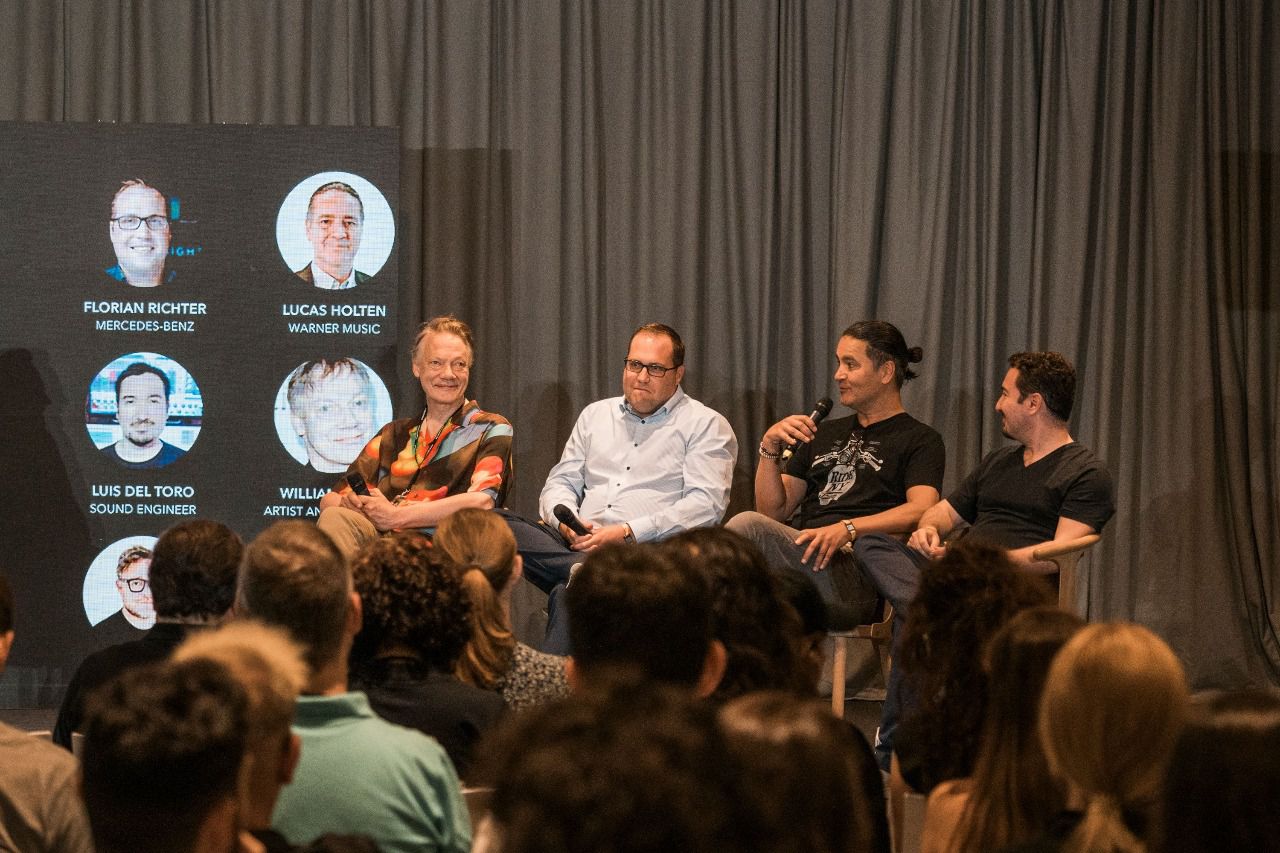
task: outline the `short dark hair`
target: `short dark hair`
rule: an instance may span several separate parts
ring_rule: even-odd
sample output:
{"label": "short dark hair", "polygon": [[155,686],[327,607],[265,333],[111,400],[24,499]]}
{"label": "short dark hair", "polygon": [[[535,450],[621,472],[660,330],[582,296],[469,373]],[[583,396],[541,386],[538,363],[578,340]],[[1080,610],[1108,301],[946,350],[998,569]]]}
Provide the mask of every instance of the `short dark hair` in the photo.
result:
{"label": "short dark hair", "polygon": [[337,190],[348,194],[356,200],[360,208],[360,215],[362,221],[364,216],[363,202],[355,189],[347,183],[339,181],[333,181],[320,185],[311,195],[308,202],[306,216],[308,219],[311,217],[315,199],[322,193],[333,190]]}
{"label": "short dark hair", "polygon": [[329,538],[312,524],[293,520],[275,522],[245,548],[237,583],[236,601],[238,610],[263,622],[283,628],[303,647],[305,659],[313,674],[338,657],[342,650],[349,598],[352,587],[351,574],[344,557]]}
{"label": "short dark hair", "polygon": [[923,352],[921,347],[907,347],[904,336],[896,326],[885,321],[873,320],[864,320],[853,324],[842,333],[841,337],[849,337],[866,342],[869,357],[877,369],[888,361],[892,361],[895,367],[894,377],[897,388],[901,388],[906,381],[916,378],[917,374],[908,368],[908,363],[917,363],[922,360]]}
{"label": "short dark hair", "polygon": [[169,377],[160,369],[144,362],[133,362],[117,375],[115,389],[117,404],[121,395],[121,387],[124,380],[134,376],[149,374],[159,377],[162,382],[166,401],[169,399],[171,387]]}
{"label": "short dark hair", "polygon": [[1196,707],[1181,733],[1168,766],[1156,834],[1162,844],[1154,848],[1169,853],[1208,850],[1280,850],[1280,814],[1275,807],[1280,798],[1280,766],[1275,759],[1280,752],[1280,694],[1273,690],[1252,689],[1215,694]]}
{"label": "short dark hair", "polygon": [[196,519],[175,524],[163,533],[154,546],[149,578],[157,616],[169,618],[214,618],[225,614],[233,604],[237,573],[244,549],[243,542],[237,534],[224,524],[208,520]]}
{"label": "short dark hair", "polygon": [[1020,394],[1019,403],[1030,393],[1037,393],[1042,396],[1049,411],[1059,420],[1064,422],[1069,419],[1073,406],[1076,379],[1074,367],[1065,357],[1056,352],[1021,352],[1010,355],[1009,366],[1017,370],[1016,384]]}
{"label": "short dark hair", "polygon": [[500,833],[503,853],[594,853],[598,851],[716,853],[726,850],[748,850],[743,823],[739,819],[738,773],[710,707],[676,688],[632,680],[583,690],[566,698],[511,719],[488,744],[480,780],[494,786],[490,814]]}
{"label": "short dark hair", "polygon": [[647,334],[657,336],[666,336],[671,340],[673,348],[673,367],[679,367],[683,365],[685,360],[685,346],[679,334],[671,326],[661,323],[646,323],[636,328],[631,337],[629,343],[639,334]]}
{"label": "short dark hair", "polygon": [[565,601],[570,618],[570,642],[575,663],[584,674],[613,667],[634,667],[650,679],[691,686],[700,678],[713,636],[711,593],[703,573],[678,567],[656,545],[614,544],[592,551],[566,590]]}
{"label": "short dark hair", "polygon": [[369,660],[385,645],[401,644],[413,651],[425,665],[439,672],[451,673],[470,636],[471,604],[463,588],[459,569],[420,533],[401,532],[379,538],[365,547],[351,564],[355,587],[362,597],[363,623],[352,650],[352,660]]}
{"label": "short dark hair", "polygon": [[205,659],[177,663],[165,662],[132,669],[90,694],[82,766],[82,792],[96,846],[100,853],[146,853],[192,849],[204,820],[218,803],[236,795],[247,726],[247,700],[243,689],[221,665]]}
{"label": "short dark hair", "polygon": [[0,635],[13,630],[14,624],[14,600],[11,588],[5,576],[0,572]]}
{"label": "short dark hair", "polygon": [[752,691],[774,689],[813,693],[815,685],[807,682],[808,671],[801,660],[801,627],[798,615],[784,598],[780,586],[759,550],[749,540],[723,527],[690,529],[667,540],[659,546],[682,571],[703,573],[707,580],[712,602],[714,637],[724,644],[727,655],[725,673],[710,699],[720,703]]}

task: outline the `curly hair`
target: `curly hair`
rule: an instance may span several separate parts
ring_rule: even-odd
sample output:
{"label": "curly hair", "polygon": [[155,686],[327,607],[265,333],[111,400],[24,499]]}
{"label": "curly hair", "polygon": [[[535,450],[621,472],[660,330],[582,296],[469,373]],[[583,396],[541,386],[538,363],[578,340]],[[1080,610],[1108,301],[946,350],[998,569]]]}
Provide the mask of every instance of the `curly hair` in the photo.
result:
{"label": "curly hair", "polygon": [[1069,419],[1073,407],[1076,377],[1074,367],[1064,356],[1055,352],[1020,352],[1010,356],[1008,365],[1018,371],[1016,382],[1020,394],[1019,403],[1029,394],[1040,393],[1049,411],[1058,419],[1065,422]]}
{"label": "curly hair", "polygon": [[363,601],[363,623],[352,649],[352,661],[369,660],[382,650],[394,645],[407,647],[434,671],[451,672],[469,637],[471,605],[464,590],[457,568],[421,534],[401,532],[379,538],[361,551],[352,565],[355,587]]}
{"label": "curly hair", "polygon": [[816,689],[816,677],[812,681],[802,654],[802,630],[798,614],[786,600],[780,584],[769,569],[762,554],[749,540],[725,528],[695,528],[670,538],[659,545],[676,565],[704,573],[711,589],[713,636],[724,644],[727,654],[725,673],[710,698],[718,704],[756,690],[773,689],[812,695]]}
{"label": "curly hair", "polygon": [[920,700],[916,711],[903,719],[913,736],[919,737],[919,754],[928,757],[921,780],[926,791],[939,781],[971,775],[986,710],[989,678],[982,664],[984,648],[992,636],[1017,613],[1029,607],[1053,604],[1049,586],[1039,577],[1018,571],[1003,548],[969,535],[948,547],[945,555],[922,571],[919,591],[909,607],[899,660],[913,692]]}

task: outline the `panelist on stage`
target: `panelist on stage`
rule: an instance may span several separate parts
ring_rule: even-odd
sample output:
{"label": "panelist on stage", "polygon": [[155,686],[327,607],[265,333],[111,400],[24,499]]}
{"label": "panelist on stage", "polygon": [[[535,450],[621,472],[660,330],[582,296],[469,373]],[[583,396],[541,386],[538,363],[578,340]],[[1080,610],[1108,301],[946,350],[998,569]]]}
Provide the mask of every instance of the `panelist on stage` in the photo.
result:
{"label": "panelist on stage", "polygon": [[[854,415],[818,423],[810,415],[792,414],[768,428],[761,441],[755,479],[755,512],[739,513],[726,526],[756,543],[774,569],[802,571],[814,581],[840,625],[856,625],[872,620],[878,592],[858,567],[849,546],[861,535],[878,532],[904,536],[913,529],[923,513],[939,499],[945,464],[945,449],[939,432],[908,414],[902,405],[901,386],[916,375],[907,365],[922,360],[920,348],[908,348],[901,332],[889,322],[859,321],[844,331],[836,346],[836,379],[841,404],[854,410]],[[790,461],[783,458],[788,448],[794,448]]]}
{"label": "panelist on stage", "polygon": [[[640,326],[632,336],[622,369],[622,396],[596,401],[582,410],[558,463],[551,469],[539,499],[539,524],[506,512],[524,562],[524,575],[543,591],[552,592],[569,580],[571,568],[598,546],[612,542],[652,542],[690,528],[718,524],[727,506],[737,450],[736,438],[726,418],[686,394],[680,386],[684,373],[684,345],[677,331],[663,324],[654,323]],[[546,651],[567,652],[567,629],[553,595]],[[558,520],[555,510],[560,504],[572,512],[587,532],[580,535]]]}
{"label": "panelist on stage", "polygon": [[[349,558],[364,544],[389,530],[418,530],[429,534],[443,518],[463,507],[490,509],[502,505],[511,484],[512,426],[502,415],[486,412],[465,396],[474,356],[471,329],[452,315],[433,318],[422,326],[414,343],[412,368],[427,398],[423,416],[396,420],[384,425],[349,466],[346,476],[321,498],[318,524]],[[357,494],[348,482],[353,474],[369,494]]]}
{"label": "panelist on stage", "polygon": [[173,280],[175,274],[172,270],[166,276],[165,265],[171,242],[171,231],[164,195],[138,178],[124,181],[112,200],[109,224],[109,234],[116,258],[116,265],[106,270],[107,275],[117,281],[136,287],[154,287]]}
{"label": "panelist on stage", "polygon": [[354,269],[354,260],[360,246],[364,217],[363,203],[355,189],[346,182],[332,181],[317,188],[310,197],[304,224],[306,237],[313,250],[313,261],[295,273],[300,278],[318,288],[329,290],[345,290],[366,282],[371,276]]}
{"label": "panelist on stage", "polygon": [[374,411],[375,389],[369,370],[361,363],[351,358],[342,357],[331,359],[321,358],[309,360],[298,367],[288,378],[286,395],[292,427],[305,447],[308,464],[317,471],[327,473],[344,473],[375,433]]}
{"label": "panelist on stage", "polygon": [[[1101,531],[1114,512],[1112,479],[1103,463],[1069,434],[1068,422],[1073,406],[1076,376],[1073,365],[1056,352],[1025,352],[1012,355],[994,409],[1002,416],[1002,433],[1017,443],[991,451],[947,498],[926,511],[906,544],[884,534],[859,537],[854,546],[855,554],[882,595],[902,614],[918,590],[920,574],[931,561],[945,553],[944,539],[956,528],[967,522],[970,536],[980,536],[1006,549],[1014,563],[1028,570],[1047,573],[1056,570],[1055,564],[1033,562],[1033,550],[1050,541],[1065,541]],[[886,770],[897,718],[910,699],[902,696],[900,667],[892,669],[876,750]],[[901,634],[895,623],[894,644]]]}
{"label": "panelist on stage", "polygon": [[124,369],[116,379],[117,420],[121,430],[121,438],[102,449],[105,454],[126,468],[139,470],[161,468],[182,457],[186,451],[161,439],[168,418],[170,381],[164,371],[144,362],[135,362]]}

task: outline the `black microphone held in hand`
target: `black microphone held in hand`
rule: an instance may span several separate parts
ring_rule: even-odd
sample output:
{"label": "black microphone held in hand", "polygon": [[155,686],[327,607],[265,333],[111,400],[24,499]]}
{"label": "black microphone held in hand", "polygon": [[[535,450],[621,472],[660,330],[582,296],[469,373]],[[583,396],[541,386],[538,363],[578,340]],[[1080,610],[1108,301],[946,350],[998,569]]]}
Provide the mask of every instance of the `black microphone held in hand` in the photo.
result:
{"label": "black microphone held in hand", "polygon": [[570,509],[565,504],[557,504],[553,509],[553,513],[557,520],[573,531],[576,535],[583,536],[588,535],[588,530]]}
{"label": "black microphone held in hand", "polygon": [[[817,401],[810,417],[815,425],[819,424],[830,412],[833,404],[831,399],[825,397]],[[782,451],[780,458],[780,462],[785,462],[789,461],[800,446],[801,442],[796,441]]]}

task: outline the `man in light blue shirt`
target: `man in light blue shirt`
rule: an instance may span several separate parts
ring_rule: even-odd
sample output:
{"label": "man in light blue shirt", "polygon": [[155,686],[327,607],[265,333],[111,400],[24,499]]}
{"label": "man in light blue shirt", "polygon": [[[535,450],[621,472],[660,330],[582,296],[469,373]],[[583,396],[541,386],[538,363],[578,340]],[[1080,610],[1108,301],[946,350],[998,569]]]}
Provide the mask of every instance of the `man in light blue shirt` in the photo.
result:
{"label": "man in light blue shirt", "polygon": [[[687,529],[719,523],[727,507],[737,450],[736,438],[726,418],[687,395],[680,386],[684,373],[684,345],[677,331],[663,324],[641,325],[632,336],[622,375],[623,396],[593,402],[581,412],[560,459],[549,474],[539,501],[540,524],[506,513],[524,560],[524,574],[538,587],[553,594],[546,651],[568,653],[562,609],[555,606],[556,590],[568,581],[571,568],[597,547],[612,542],[646,542],[659,540]],[[560,504],[574,512],[588,532],[581,536],[557,520],[553,511]]]}

